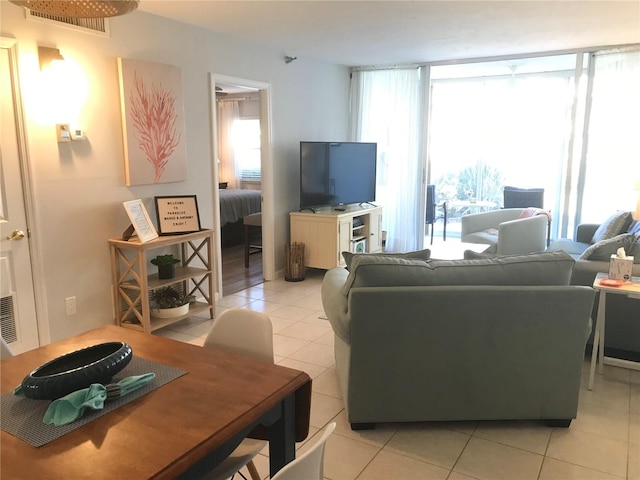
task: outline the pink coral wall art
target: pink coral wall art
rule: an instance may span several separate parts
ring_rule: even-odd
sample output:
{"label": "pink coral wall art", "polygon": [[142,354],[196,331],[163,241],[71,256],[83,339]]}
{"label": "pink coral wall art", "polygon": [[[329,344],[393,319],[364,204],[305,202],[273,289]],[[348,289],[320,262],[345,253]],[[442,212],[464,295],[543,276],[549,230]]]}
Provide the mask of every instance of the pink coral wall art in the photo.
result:
{"label": "pink coral wall art", "polygon": [[184,115],[181,72],[179,67],[142,61],[119,58],[118,63],[119,68],[125,163],[125,180],[127,186],[173,182],[186,180],[187,165],[184,126]]}

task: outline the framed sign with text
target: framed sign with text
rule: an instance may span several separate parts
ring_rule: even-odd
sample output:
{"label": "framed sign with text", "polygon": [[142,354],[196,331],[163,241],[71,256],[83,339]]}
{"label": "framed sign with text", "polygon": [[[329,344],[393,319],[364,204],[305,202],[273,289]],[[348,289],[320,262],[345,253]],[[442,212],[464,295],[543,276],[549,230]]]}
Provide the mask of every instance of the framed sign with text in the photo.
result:
{"label": "framed sign with text", "polygon": [[158,237],[158,234],[155,229],[141,199],[122,202],[131,222],[133,230],[128,229],[123,236],[124,240],[128,240],[134,230],[141,243],[144,243]]}
{"label": "framed sign with text", "polygon": [[197,203],[197,199],[195,195],[188,195],[186,196],[155,196],[155,201],[159,233],[161,235],[172,235],[196,232],[201,230]]}

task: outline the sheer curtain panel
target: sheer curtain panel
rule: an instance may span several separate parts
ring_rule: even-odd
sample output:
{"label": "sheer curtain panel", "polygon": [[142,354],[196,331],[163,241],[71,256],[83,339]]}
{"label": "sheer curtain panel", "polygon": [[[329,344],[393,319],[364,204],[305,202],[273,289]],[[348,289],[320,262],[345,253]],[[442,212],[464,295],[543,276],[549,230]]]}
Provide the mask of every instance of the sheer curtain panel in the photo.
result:
{"label": "sheer curtain panel", "polygon": [[233,129],[234,123],[239,117],[239,105],[237,101],[221,101],[217,103],[218,125],[218,149],[219,171],[219,178],[220,182],[228,182],[228,188],[240,188],[240,179],[238,175],[234,157],[235,157],[233,141]]}
{"label": "sheer curtain panel", "polygon": [[595,54],[593,84],[587,139],[584,188],[581,209],[578,213],[578,221],[598,223],[604,220],[615,210],[634,210],[636,203],[637,193],[634,189],[635,182],[640,180],[640,104],[640,51]]}
{"label": "sheer curtain panel", "polygon": [[421,136],[424,114],[423,90],[424,76],[418,68],[352,72],[351,84],[351,130],[354,141],[377,142],[377,175],[376,204],[384,207],[383,214],[383,230],[387,231],[386,251],[405,252],[421,248],[423,244],[424,226],[421,217],[422,189]]}

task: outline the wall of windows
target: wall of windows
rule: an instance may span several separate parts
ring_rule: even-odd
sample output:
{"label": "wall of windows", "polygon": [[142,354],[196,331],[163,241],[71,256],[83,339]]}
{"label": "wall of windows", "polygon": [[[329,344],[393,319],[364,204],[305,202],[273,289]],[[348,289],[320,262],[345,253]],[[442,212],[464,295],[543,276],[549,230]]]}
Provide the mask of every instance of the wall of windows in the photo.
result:
{"label": "wall of windows", "polygon": [[[640,46],[635,45],[613,51],[583,51],[553,55],[445,65],[429,65],[374,71],[353,71],[351,104],[353,140],[375,141],[384,146],[378,188],[390,202],[378,201],[385,206],[384,227],[403,250],[422,246],[422,240],[412,243],[412,228],[401,228],[424,222],[409,205],[424,205],[426,192],[414,194],[413,179],[422,179],[422,184],[435,183],[438,201],[447,200],[449,207],[447,234],[455,236],[457,220],[477,203],[487,208],[502,208],[502,187],[545,188],[544,208],[552,212],[552,238],[573,237],[577,223],[603,221],[616,210],[634,210],[638,193],[633,187],[640,181],[640,143],[637,139],[640,128]],[[415,155],[425,159],[424,176],[414,161],[415,175],[404,174],[405,181],[390,181],[385,171],[402,172],[401,165],[411,165]],[[412,128],[401,128],[403,132],[420,131],[422,136],[389,135],[408,121]],[[404,113],[396,105],[413,105]],[[412,82],[401,81],[410,75],[419,80]],[[394,205],[399,198],[403,199],[403,205]],[[387,152],[401,152],[392,157]]]}

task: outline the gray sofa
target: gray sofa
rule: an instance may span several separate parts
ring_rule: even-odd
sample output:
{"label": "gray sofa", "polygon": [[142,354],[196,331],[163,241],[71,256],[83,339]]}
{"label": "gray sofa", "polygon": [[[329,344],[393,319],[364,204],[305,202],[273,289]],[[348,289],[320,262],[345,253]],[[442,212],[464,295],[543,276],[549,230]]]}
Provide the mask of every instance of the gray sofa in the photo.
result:
{"label": "gray sofa", "polygon": [[[631,360],[640,361],[640,301],[617,295],[608,295],[607,300],[606,315],[605,354],[611,356]],[[553,242],[546,251],[550,252],[565,251],[575,258],[576,262],[571,279],[571,285],[580,285],[591,286],[598,272],[608,272],[610,254],[615,252],[617,247],[623,243],[612,242],[613,238],[603,240],[599,243],[603,245],[609,240],[609,247],[601,250],[600,254],[595,254],[586,259],[582,257],[586,250],[595,246],[594,235],[600,226],[599,224],[580,224],[576,230],[575,239],[560,239]],[[625,250],[630,255],[634,255],[635,261],[632,271],[632,276],[640,276],[640,246],[637,242]],[[595,323],[598,304],[598,295],[593,308],[593,318]],[[635,224],[631,224],[625,231],[631,231],[635,228]],[[623,231],[622,237],[615,235],[621,239],[625,236]],[[592,342],[592,335],[588,343]]]}
{"label": "gray sofa", "polygon": [[566,426],[576,417],[580,380],[586,340],[591,329],[590,316],[594,295],[593,288],[568,285],[575,260],[563,252],[476,260],[417,260],[369,255],[354,256],[349,270],[338,268],[327,271],[322,284],[322,303],[335,334],[335,356],[340,385],[349,421],[354,429],[370,427],[380,422],[516,419],[545,419]]}

